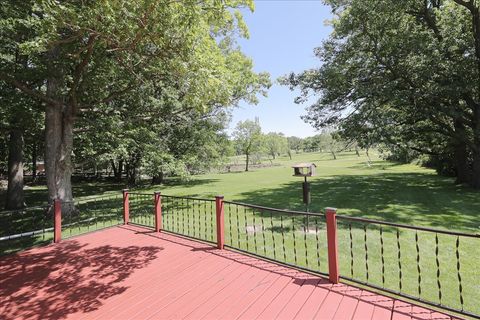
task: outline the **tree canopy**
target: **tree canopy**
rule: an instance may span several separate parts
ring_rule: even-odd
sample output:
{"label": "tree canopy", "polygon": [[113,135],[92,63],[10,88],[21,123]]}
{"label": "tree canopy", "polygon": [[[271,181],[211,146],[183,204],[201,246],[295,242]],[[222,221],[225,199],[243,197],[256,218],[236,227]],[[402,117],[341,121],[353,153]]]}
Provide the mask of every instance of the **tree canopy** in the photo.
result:
{"label": "tree canopy", "polygon": [[310,106],[304,119],[317,128],[338,127],[342,136],[355,140],[362,146],[366,147],[375,143],[383,144],[391,150],[409,150],[428,155],[439,169],[446,162],[450,163],[459,183],[468,183],[475,187],[480,188],[480,6],[475,0],[411,0],[401,1],[379,0],[328,0],[335,17],[331,23],[334,29],[330,37],[314,52],[322,63],[320,67],[284,77],[281,82],[295,88],[299,88],[302,92],[295,102],[304,103],[311,92],[318,94],[318,100]]}
{"label": "tree canopy", "polygon": [[[21,1],[7,0],[0,7],[0,86],[9,88],[16,96],[15,103],[28,107],[21,99],[34,101],[33,105],[45,115],[45,161],[50,201],[55,198],[66,200],[72,199],[70,176],[74,168],[71,160],[82,161],[97,159],[130,162],[130,171],[143,161],[154,163],[160,168],[159,162],[171,163],[170,159],[186,155],[200,157],[191,147],[192,141],[212,141],[204,137],[217,133],[221,135],[218,117],[222,110],[243,100],[256,104],[256,94],[265,94],[271,82],[267,73],[254,73],[252,60],[244,55],[236,43],[237,37],[248,37],[248,31],[238,9],[246,7],[253,10],[253,0],[153,1],[149,0],[127,1],[72,1],[60,3],[48,0],[33,0]],[[14,104],[2,100],[2,108],[13,108]],[[189,151],[178,150],[178,140]],[[193,132],[200,127],[205,129]]]}

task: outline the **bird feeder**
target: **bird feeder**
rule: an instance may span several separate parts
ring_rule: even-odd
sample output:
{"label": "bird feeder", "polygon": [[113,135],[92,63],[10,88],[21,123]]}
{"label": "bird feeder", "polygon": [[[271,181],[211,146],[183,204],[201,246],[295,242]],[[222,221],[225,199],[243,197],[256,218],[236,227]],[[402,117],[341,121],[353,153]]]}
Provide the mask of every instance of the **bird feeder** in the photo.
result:
{"label": "bird feeder", "polygon": [[302,177],[304,177],[304,181],[302,185],[303,189],[303,202],[307,205],[309,205],[311,201],[311,194],[310,185],[307,180],[307,177],[310,177],[315,176],[316,172],[316,165],[313,163],[299,163],[292,166],[294,170],[294,172],[293,176]]}

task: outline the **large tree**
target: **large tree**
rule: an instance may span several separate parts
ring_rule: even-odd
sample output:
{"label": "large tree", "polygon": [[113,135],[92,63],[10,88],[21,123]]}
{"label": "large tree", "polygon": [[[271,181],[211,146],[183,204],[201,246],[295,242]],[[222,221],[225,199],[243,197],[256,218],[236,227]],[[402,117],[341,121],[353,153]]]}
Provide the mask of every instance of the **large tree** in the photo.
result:
{"label": "large tree", "polygon": [[[46,0],[29,0],[23,1],[10,0],[3,2],[0,11],[0,21],[2,28],[0,35],[0,81],[43,103],[45,114],[45,160],[49,201],[57,198],[68,201],[72,199],[71,179],[73,142],[76,136],[75,128],[79,118],[109,117],[119,107],[132,116],[136,114],[132,105],[122,99],[141,101],[141,106],[146,106],[147,93],[155,92],[154,99],[163,97],[162,84],[167,82],[169,87],[173,86],[183,102],[182,106],[206,112],[212,107],[230,105],[234,100],[253,96],[264,86],[261,80],[266,77],[251,72],[251,62],[242,55],[240,51],[230,45],[233,35],[247,36],[247,32],[238,11],[232,9],[248,6],[253,9],[252,0],[154,1],[147,0],[131,1],[72,1],[59,3]],[[14,59],[19,54],[25,63],[20,64]],[[231,73],[243,73],[245,77],[234,77]],[[246,63],[235,64],[235,57]]]}
{"label": "large tree", "polygon": [[319,68],[292,75],[282,80],[292,86],[300,88],[302,93],[296,102],[304,102],[311,91],[320,94],[318,101],[311,106],[305,119],[316,127],[339,126],[341,133],[350,139],[354,139],[361,145],[368,145],[375,141],[395,147],[408,148],[437,158],[449,153],[455,166],[458,182],[466,182],[480,189],[480,8],[476,0],[411,0],[401,1],[379,0],[328,0],[335,15],[333,23],[334,31],[330,37],[315,53],[324,64]]}
{"label": "large tree", "polygon": [[249,120],[245,120],[238,123],[233,133],[233,137],[238,150],[246,156],[245,171],[249,171],[250,156],[255,152],[260,151],[262,147],[262,142],[263,138],[260,125],[257,119],[256,121]]}

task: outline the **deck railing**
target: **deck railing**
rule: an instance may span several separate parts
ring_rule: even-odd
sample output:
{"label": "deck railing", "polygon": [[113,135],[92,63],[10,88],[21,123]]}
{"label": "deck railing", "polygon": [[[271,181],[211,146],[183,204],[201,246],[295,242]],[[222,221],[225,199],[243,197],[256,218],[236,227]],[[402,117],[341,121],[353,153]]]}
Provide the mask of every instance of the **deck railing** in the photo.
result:
{"label": "deck railing", "polygon": [[55,229],[54,241],[58,242],[62,239],[66,239],[75,236],[119,225],[123,223],[121,206],[119,206],[121,195],[115,194],[116,195],[98,196],[80,200],[60,202],[56,201],[54,207],[54,218],[60,216],[60,226],[54,222]]}
{"label": "deck railing", "polygon": [[0,211],[0,255],[17,251],[23,248],[50,242],[53,240],[53,205],[42,206],[30,207],[18,210]]}
{"label": "deck railing", "polygon": [[163,230],[189,237],[216,243],[219,248],[227,247],[305,270],[329,276],[330,280],[335,283],[342,279],[464,315],[480,318],[480,273],[478,268],[480,241],[480,235],[398,224],[381,221],[337,215],[335,209],[327,209],[325,213],[316,213],[278,209],[224,200],[220,197],[209,199],[170,196],[157,194],[156,198],[160,201],[159,209],[154,210],[155,202],[149,199],[151,222],[144,225],[155,226],[156,211],[160,210],[159,220]]}
{"label": "deck railing", "polygon": [[340,272],[341,278],[445,309],[476,317],[480,317],[480,274],[479,270],[480,252],[480,235],[430,228],[413,226],[347,216],[337,216],[340,260]]}
{"label": "deck railing", "polygon": [[19,248],[69,237],[121,224],[135,224],[153,228],[156,232],[165,231],[216,244],[221,249],[227,247],[312,272],[327,275],[332,283],[336,283],[342,279],[464,315],[480,319],[480,235],[407,225],[354,217],[337,215],[335,209],[328,208],[324,213],[316,213],[278,209],[225,200],[220,196],[210,199],[164,195],[158,193],[138,193],[123,190],[123,210],[120,204],[122,196],[96,197],[80,201],[62,203],[58,201],[49,206],[0,213],[2,232],[0,236],[0,252],[6,252],[1,246],[9,248]]}
{"label": "deck railing", "polygon": [[236,202],[224,201],[225,228],[226,246],[234,249],[243,251],[293,266],[328,275],[328,258],[326,226],[326,219],[324,214],[319,214],[270,208]]}
{"label": "deck railing", "polygon": [[58,200],[51,204],[45,206],[31,207],[19,210],[6,211],[0,212],[0,255],[6,254],[21,250],[30,247],[50,243],[53,241],[58,242],[63,238],[67,238],[89,232],[109,227],[123,223],[121,206],[119,208],[120,195],[112,195],[108,196],[99,196],[91,197],[78,201],[70,201],[62,202]]}

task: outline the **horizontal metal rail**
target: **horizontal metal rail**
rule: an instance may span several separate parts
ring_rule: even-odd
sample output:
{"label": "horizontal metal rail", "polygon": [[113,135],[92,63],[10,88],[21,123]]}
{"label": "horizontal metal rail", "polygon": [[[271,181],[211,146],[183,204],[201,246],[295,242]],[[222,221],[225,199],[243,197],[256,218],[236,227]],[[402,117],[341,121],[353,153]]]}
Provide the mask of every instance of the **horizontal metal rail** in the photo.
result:
{"label": "horizontal metal rail", "polygon": [[377,290],[383,292],[396,296],[403,297],[409,300],[421,303],[430,306],[438,308],[438,309],[455,313],[468,316],[476,319],[480,319],[480,315],[472,313],[467,311],[454,308],[441,304],[422,299],[415,296],[404,293],[379,286],[352,278],[345,276],[340,276],[341,279],[358,284],[363,286],[372,288]]}
{"label": "horizontal metal rail", "polygon": [[174,196],[161,194],[161,197],[164,198],[173,198],[178,199],[193,200],[200,201],[215,202],[215,200],[214,199],[210,199],[194,197],[190,197]]}
{"label": "horizontal metal rail", "polygon": [[451,235],[458,236],[474,238],[480,238],[480,234],[476,234],[461,232],[451,231],[440,229],[425,227],[394,223],[385,221],[370,219],[341,215],[337,215],[337,219],[370,224],[375,224],[395,227],[408,229],[412,230],[425,231],[435,233]]}
{"label": "horizontal metal rail", "polygon": [[308,212],[296,211],[285,209],[280,209],[267,207],[256,205],[248,204],[239,202],[229,201],[224,201],[224,203],[228,204],[237,205],[253,209],[282,213],[300,215],[304,216],[308,215],[309,216],[322,217],[326,216],[322,213],[318,213]]}

